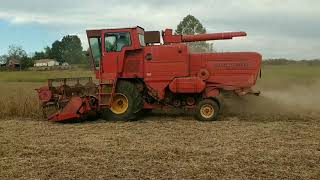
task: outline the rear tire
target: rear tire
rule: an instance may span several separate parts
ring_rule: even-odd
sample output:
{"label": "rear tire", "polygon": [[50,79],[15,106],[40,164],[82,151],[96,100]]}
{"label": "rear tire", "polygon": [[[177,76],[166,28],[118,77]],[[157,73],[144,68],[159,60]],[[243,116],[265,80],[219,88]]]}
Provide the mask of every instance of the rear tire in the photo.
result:
{"label": "rear tire", "polygon": [[114,121],[123,120],[132,120],[136,118],[136,114],[142,109],[143,105],[143,99],[141,94],[138,90],[134,84],[128,81],[122,81],[124,80],[117,82],[116,92],[113,98],[110,109],[106,109],[102,111],[102,118],[106,120],[116,120]]}
{"label": "rear tire", "polygon": [[209,99],[205,99],[201,101],[200,101],[197,106],[195,116],[199,121],[213,121],[217,120],[218,115],[220,110],[220,108],[218,104],[215,100]]}

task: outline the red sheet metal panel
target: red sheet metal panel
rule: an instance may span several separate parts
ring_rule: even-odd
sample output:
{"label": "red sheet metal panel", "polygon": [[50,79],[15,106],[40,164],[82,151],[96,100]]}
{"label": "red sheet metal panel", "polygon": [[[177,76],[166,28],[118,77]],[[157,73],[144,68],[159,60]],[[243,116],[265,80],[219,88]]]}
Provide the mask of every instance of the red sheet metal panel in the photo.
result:
{"label": "red sheet metal panel", "polygon": [[205,89],[206,85],[199,77],[185,77],[181,78],[176,78],[170,83],[169,87],[172,92],[177,93],[200,93]]}
{"label": "red sheet metal panel", "polygon": [[76,118],[80,118],[80,114],[78,114],[78,112],[82,106],[83,105],[83,101],[82,98],[75,96],[77,97],[72,97],[70,101],[68,103],[61,111],[54,115],[48,118],[51,121],[63,121],[72,119]]}
{"label": "red sheet metal panel", "polygon": [[206,82],[214,85],[217,87],[222,88],[226,90],[232,90],[242,88],[248,88],[254,86],[259,75],[262,59],[261,55],[257,53],[247,52],[241,52],[237,53],[223,53],[201,54],[190,55],[190,61],[191,75],[195,76],[201,74],[200,71],[204,71],[205,68],[208,71],[210,75]]}
{"label": "red sheet metal panel", "polygon": [[38,89],[36,89],[38,93],[39,100],[43,103],[48,102],[51,100],[52,96],[52,92],[51,92],[49,87],[47,86],[45,86]]}

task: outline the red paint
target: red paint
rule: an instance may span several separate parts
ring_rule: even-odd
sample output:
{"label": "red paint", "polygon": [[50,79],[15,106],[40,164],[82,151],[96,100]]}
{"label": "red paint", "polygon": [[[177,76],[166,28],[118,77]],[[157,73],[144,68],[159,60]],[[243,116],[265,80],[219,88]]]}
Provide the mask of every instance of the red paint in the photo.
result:
{"label": "red paint", "polygon": [[204,92],[203,95],[204,98],[216,97],[219,96],[220,92],[216,87],[207,87]]}
{"label": "red paint", "polygon": [[184,78],[175,78],[169,85],[170,90],[174,93],[200,93],[205,89],[206,85],[206,83],[198,77],[188,77]]}
{"label": "red paint", "polygon": [[75,96],[74,96],[62,110],[55,114],[49,117],[48,120],[51,121],[60,122],[73,119],[77,119],[81,118],[82,115],[87,113],[92,110],[96,108],[95,106],[91,106],[89,102],[89,97],[84,97],[86,98]]}
{"label": "red paint", "polygon": [[[189,42],[213,40],[221,40],[230,39],[248,35],[244,32],[216,33],[212,34],[190,35],[173,35],[172,29],[166,29],[163,33],[163,41],[165,45],[151,44],[145,47],[141,45],[139,37],[144,36],[144,29],[137,27],[132,28],[92,30],[87,31],[88,40],[93,37],[97,37],[101,39],[101,56],[100,69],[95,69],[92,52],[90,57],[96,76],[101,86],[109,83],[112,87],[112,91],[106,94],[99,90],[98,96],[94,97],[98,100],[99,107],[92,107],[87,98],[73,97],[64,109],[53,117],[55,120],[66,120],[70,118],[75,118],[93,109],[99,109],[108,108],[110,104],[102,104],[102,96],[114,97],[115,88],[119,79],[125,79],[134,82],[142,82],[147,94],[151,96],[155,99],[156,103],[150,104],[146,102],[144,107],[148,109],[161,108],[165,108],[170,107],[164,102],[176,97],[171,94],[180,94],[188,98],[187,100],[181,99],[181,102],[173,101],[185,107],[191,109],[195,107],[192,97],[200,97],[207,98],[219,96],[221,90],[233,91],[242,95],[251,92],[250,90],[256,83],[261,66],[262,56],[254,52],[207,53],[203,54],[191,54],[185,42]],[[130,33],[131,43],[118,52],[106,52],[105,35],[111,33]],[[46,101],[50,101],[49,94],[42,93],[48,91],[44,89],[38,92],[40,100]],[[89,43],[90,47],[93,45]]]}
{"label": "red paint", "polygon": [[71,119],[78,118],[80,117],[78,113],[78,112],[82,106],[83,101],[82,100],[80,97],[73,97],[65,107],[58,113],[53,116],[49,117],[49,121],[63,121],[65,119]]}
{"label": "red paint", "polygon": [[218,33],[206,34],[188,35],[173,35],[173,30],[171,29],[166,29],[163,33],[163,40],[165,44],[175,43],[190,42],[204,41],[213,40],[223,40],[232,39],[235,37],[240,37],[247,36],[246,32],[234,32]]}
{"label": "red paint", "polygon": [[45,87],[42,87],[38,89],[35,90],[39,93],[38,94],[39,99],[43,104],[43,102],[47,102],[51,100],[52,96],[52,92],[50,90],[48,86],[43,86]]}
{"label": "red paint", "polygon": [[[166,98],[169,90],[173,93],[187,93],[191,94],[204,93],[208,96],[216,96],[220,90],[237,90],[246,88],[250,88],[255,85],[260,69],[262,58],[260,54],[251,52],[231,53],[219,53],[191,54],[186,44],[180,42],[185,42],[232,39],[232,38],[246,36],[245,32],[214,33],[212,34],[188,35],[173,35],[172,29],[166,29],[163,33],[163,41],[166,45],[150,45],[143,48],[140,44],[138,34],[144,34],[144,30],[138,26],[134,28],[98,30],[87,31],[88,38],[96,36],[95,32],[100,32],[102,41],[102,58],[101,67],[99,73],[100,81],[112,79],[115,80],[119,78],[124,79],[134,79],[139,78],[144,82],[150,94],[157,100],[162,100]],[[132,41],[130,46],[123,48],[121,52],[106,52],[105,48],[104,37],[106,33],[120,33],[129,33]],[[212,91],[205,93],[206,87],[211,87]]]}

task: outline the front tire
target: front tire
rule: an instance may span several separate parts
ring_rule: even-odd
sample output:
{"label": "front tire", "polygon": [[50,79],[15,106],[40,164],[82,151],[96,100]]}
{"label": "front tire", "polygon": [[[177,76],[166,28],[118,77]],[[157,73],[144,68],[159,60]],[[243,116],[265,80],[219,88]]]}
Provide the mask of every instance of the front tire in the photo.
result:
{"label": "front tire", "polygon": [[134,84],[128,81],[122,81],[124,80],[117,82],[116,92],[111,103],[111,107],[108,109],[102,111],[102,118],[108,120],[132,120],[136,118],[136,113],[140,111],[142,109],[143,105],[143,99],[141,94],[138,90]]}
{"label": "front tire", "polygon": [[217,120],[218,115],[220,110],[220,108],[218,104],[215,100],[209,99],[205,99],[201,101],[200,101],[197,106],[196,111],[196,115],[195,113],[196,118],[200,121],[213,121]]}

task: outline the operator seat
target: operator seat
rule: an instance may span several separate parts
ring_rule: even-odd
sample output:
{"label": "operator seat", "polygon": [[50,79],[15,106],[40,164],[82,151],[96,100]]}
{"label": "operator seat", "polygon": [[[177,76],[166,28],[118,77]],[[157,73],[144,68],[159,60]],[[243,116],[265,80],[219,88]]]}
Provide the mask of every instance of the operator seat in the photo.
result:
{"label": "operator seat", "polygon": [[120,36],[117,42],[116,49],[117,52],[121,51],[123,47],[129,46],[130,45],[128,39],[125,35],[120,35]]}

